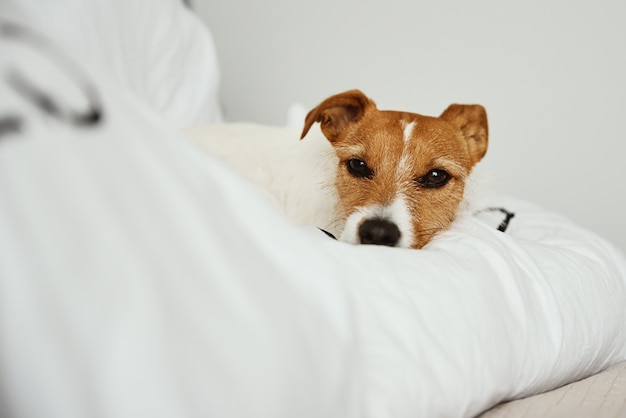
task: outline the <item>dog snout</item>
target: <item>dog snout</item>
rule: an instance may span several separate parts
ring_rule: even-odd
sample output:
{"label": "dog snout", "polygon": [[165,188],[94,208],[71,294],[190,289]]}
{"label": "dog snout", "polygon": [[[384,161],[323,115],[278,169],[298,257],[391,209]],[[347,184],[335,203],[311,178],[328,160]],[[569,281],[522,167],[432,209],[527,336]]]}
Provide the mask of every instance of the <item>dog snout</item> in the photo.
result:
{"label": "dog snout", "polygon": [[395,223],[382,219],[371,219],[363,222],[359,228],[359,236],[361,244],[370,244],[390,246],[395,246],[399,243],[401,232]]}

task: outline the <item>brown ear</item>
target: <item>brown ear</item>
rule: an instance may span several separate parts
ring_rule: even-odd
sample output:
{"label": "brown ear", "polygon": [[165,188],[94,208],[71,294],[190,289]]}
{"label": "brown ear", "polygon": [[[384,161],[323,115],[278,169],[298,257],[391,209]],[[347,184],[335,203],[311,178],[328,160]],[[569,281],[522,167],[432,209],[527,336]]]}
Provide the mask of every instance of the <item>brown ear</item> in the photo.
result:
{"label": "brown ear", "polygon": [[467,142],[470,156],[473,165],[481,160],[487,151],[488,139],[488,128],[487,115],[485,109],[480,105],[468,105],[452,104],[441,114],[440,118],[451,123],[460,129]]}
{"label": "brown ear", "polygon": [[330,142],[335,141],[339,135],[348,125],[361,119],[368,107],[375,107],[375,103],[366,96],[360,90],[351,90],[330,97],[325,100],[307,114],[301,136],[301,139],[305,137],[312,125],[316,122],[320,122],[322,132]]}

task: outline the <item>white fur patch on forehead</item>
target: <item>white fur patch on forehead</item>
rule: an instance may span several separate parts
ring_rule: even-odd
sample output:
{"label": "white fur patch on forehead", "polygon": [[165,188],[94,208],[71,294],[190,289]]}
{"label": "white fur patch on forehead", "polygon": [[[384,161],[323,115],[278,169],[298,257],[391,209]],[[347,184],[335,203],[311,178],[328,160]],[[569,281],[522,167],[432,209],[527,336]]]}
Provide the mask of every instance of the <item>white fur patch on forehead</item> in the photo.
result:
{"label": "white fur patch on forehead", "polygon": [[411,122],[407,123],[406,121],[402,120],[401,123],[403,127],[403,138],[405,143],[408,142],[412,135],[415,123],[416,122]]}
{"label": "white fur patch on forehead", "polygon": [[408,145],[409,145],[409,141],[412,135],[415,124],[415,122],[407,122],[402,119],[401,124],[403,128],[403,138],[404,142],[403,151],[400,159],[397,166],[396,173],[398,180],[406,174],[404,173],[410,172],[411,168],[408,163],[410,151]]}
{"label": "white fur patch on forehead", "polygon": [[357,208],[347,219],[342,232],[339,238],[342,241],[354,244],[360,244],[359,228],[364,221],[374,219],[382,219],[394,223],[398,228],[401,235],[397,247],[406,248],[410,248],[412,244],[414,235],[413,230],[412,218],[405,197],[400,195],[389,205],[373,205]]}

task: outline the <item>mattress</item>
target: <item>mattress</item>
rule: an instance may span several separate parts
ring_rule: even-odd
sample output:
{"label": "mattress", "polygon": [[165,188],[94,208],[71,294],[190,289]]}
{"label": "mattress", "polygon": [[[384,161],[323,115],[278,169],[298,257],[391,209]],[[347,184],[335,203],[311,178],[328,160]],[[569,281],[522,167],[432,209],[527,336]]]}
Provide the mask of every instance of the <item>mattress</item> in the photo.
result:
{"label": "mattress", "polygon": [[480,418],[549,418],[564,417],[571,418],[604,417],[626,417],[626,362],[622,362],[609,368],[602,372],[587,378],[548,392],[522,399],[500,404],[481,415]]}

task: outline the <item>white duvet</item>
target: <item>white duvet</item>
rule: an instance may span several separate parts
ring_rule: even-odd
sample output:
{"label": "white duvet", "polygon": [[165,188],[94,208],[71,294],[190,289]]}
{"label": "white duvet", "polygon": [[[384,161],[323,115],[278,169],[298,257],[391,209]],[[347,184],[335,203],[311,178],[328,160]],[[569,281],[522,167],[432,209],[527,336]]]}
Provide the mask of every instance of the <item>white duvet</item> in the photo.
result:
{"label": "white duvet", "polygon": [[[0,80],[0,289],[0,417],[374,417],[471,417],[503,400],[538,393],[597,372],[626,358],[626,267],[623,255],[605,240],[555,214],[511,198],[497,198],[487,203],[516,213],[504,234],[480,217],[466,216],[421,251],[350,245],[332,240],[315,228],[292,224],[259,190],[187,141],[169,120],[99,68],[85,71],[102,101],[103,119],[92,126],[75,126],[45,112],[5,77]],[[82,108],[71,89],[56,91],[53,87],[69,81],[66,74],[52,71],[37,85],[59,102]],[[32,68],[34,57],[25,49],[13,49],[1,68]]]}

